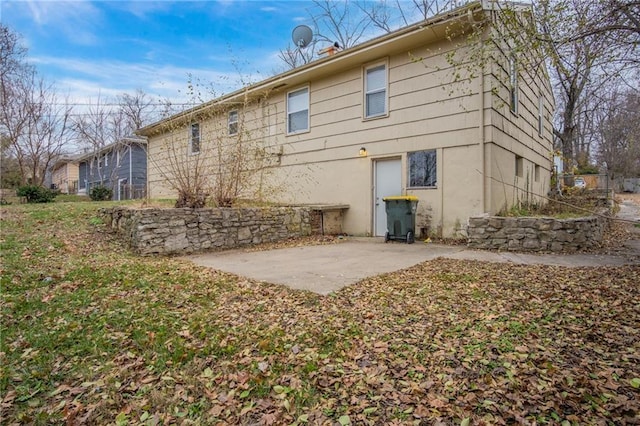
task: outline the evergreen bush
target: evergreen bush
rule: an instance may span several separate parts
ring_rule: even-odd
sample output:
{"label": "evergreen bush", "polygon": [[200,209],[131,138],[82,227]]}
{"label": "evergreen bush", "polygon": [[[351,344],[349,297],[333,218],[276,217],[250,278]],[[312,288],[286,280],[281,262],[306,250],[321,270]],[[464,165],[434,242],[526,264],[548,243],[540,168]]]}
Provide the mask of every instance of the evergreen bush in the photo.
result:
{"label": "evergreen bush", "polygon": [[48,189],[44,187],[36,185],[25,185],[18,188],[16,192],[17,196],[26,198],[27,203],[45,203],[54,201],[55,197],[59,194],[57,191]]}
{"label": "evergreen bush", "polygon": [[102,185],[99,185],[94,187],[89,191],[89,195],[92,201],[107,201],[112,199],[113,193],[112,189]]}

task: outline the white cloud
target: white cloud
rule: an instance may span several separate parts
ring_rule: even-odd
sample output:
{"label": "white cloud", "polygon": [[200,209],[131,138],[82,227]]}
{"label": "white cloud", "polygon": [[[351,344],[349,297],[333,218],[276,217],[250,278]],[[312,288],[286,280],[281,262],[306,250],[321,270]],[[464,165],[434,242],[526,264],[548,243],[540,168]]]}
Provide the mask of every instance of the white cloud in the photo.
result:
{"label": "white cloud", "polygon": [[103,19],[103,15],[99,9],[89,1],[67,1],[63,0],[57,1],[27,0],[27,4],[29,13],[34,22],[43,30],[50,31],[55,31],[62,34],[72,42],[79,45],[95,45],[99,40],[96,31]]}
{"label": "white cloud", "polygon": [[68,95],[73,102],[83,103],[102,97],[110,97],[125,92],[130,93],[139,88],[150,95],[170,99],[177,102],[183,102],[187,97],[186,91],[188,84],[189,76],[198,81],[205,97],[212,97],[238,89],[242,85],[235,70],[228,72],[175,66],[171,65],[160,66],[141,63],[127,63],[119,61],[101,61],[78,59],[65,59],[53,57],[39,57],[34,60],[41,67],[45,66],[51,71],[51,75],[63,75],[68,76],[56,81],[57,90],[64,96]]}
{"label": "white cloud", "polygon": [[147,1],[136,0],[132,1],[115,1],[110,4],[111,7],[125,11],[141,19],[146,19],[159,12],[163,13],[171,10],[174,6],[175,2],[171,1]]}

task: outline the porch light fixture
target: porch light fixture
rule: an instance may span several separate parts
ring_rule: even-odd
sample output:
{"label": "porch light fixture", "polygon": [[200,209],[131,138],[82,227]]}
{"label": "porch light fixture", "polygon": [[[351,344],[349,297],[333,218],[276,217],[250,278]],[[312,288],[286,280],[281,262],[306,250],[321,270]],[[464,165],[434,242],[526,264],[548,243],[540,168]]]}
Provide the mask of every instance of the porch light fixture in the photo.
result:
{"label": "porch light fixture", "polygon": [[359,151],[359,156],[362,157],[366,157],[368,155],[367,151],[365,147],[361,147]]}

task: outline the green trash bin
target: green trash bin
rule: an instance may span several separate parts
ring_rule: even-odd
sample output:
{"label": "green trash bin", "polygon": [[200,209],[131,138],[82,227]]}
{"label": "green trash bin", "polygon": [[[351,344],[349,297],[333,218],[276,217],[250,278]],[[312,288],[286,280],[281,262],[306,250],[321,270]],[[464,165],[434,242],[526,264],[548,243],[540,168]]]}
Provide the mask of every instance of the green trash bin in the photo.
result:
{"label": "green trash bin", "polygon": [[418,202],[418,198],[414,196],[392,196],[383,198],[387,219],[387,231],[385,235],[385,242],[392,240],[400,240],[405,241],[410,244],[415,242],[415,216]]}

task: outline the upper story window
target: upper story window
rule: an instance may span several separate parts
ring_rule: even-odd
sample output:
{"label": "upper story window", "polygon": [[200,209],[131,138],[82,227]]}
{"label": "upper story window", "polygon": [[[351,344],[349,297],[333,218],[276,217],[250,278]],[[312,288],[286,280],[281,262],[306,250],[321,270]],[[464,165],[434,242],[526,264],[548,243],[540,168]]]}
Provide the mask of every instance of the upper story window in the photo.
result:
{"label": "upper story window", "polygon": [[544,97],[540,94],[538,101],[538,133],[541,138],[544,134]]}
{"label": "upper story window", "polygon": [[230,111],[228,115],[228,134],[231,135],[236,135],[238,132],[238,111]]}
{"label": "upper story window", "polygon": [[189,145],[191,154],[195,154],[200,152],[200,141],[201,137],[200,128],[200,123],[192,123],[190,129],[191,130],[190,134],[190,138]]}
{"label": "upper story window", "polygon": [[387,113],[387,69],[386,64],[381,64],[365,69],[365,118],[369,118],[386,115]]}
{"label": "upper story window", "polygon": [[309,130],[309,87],[287,93],[287,133],[292,134],[307,131]]}
{"label": "upper story window", "polygon": [[511,55],[509,59],[509,79],[510,101],[510,109],[512,113],[517,114],[518,112],[518,77],[517,62],[515,56]]}

